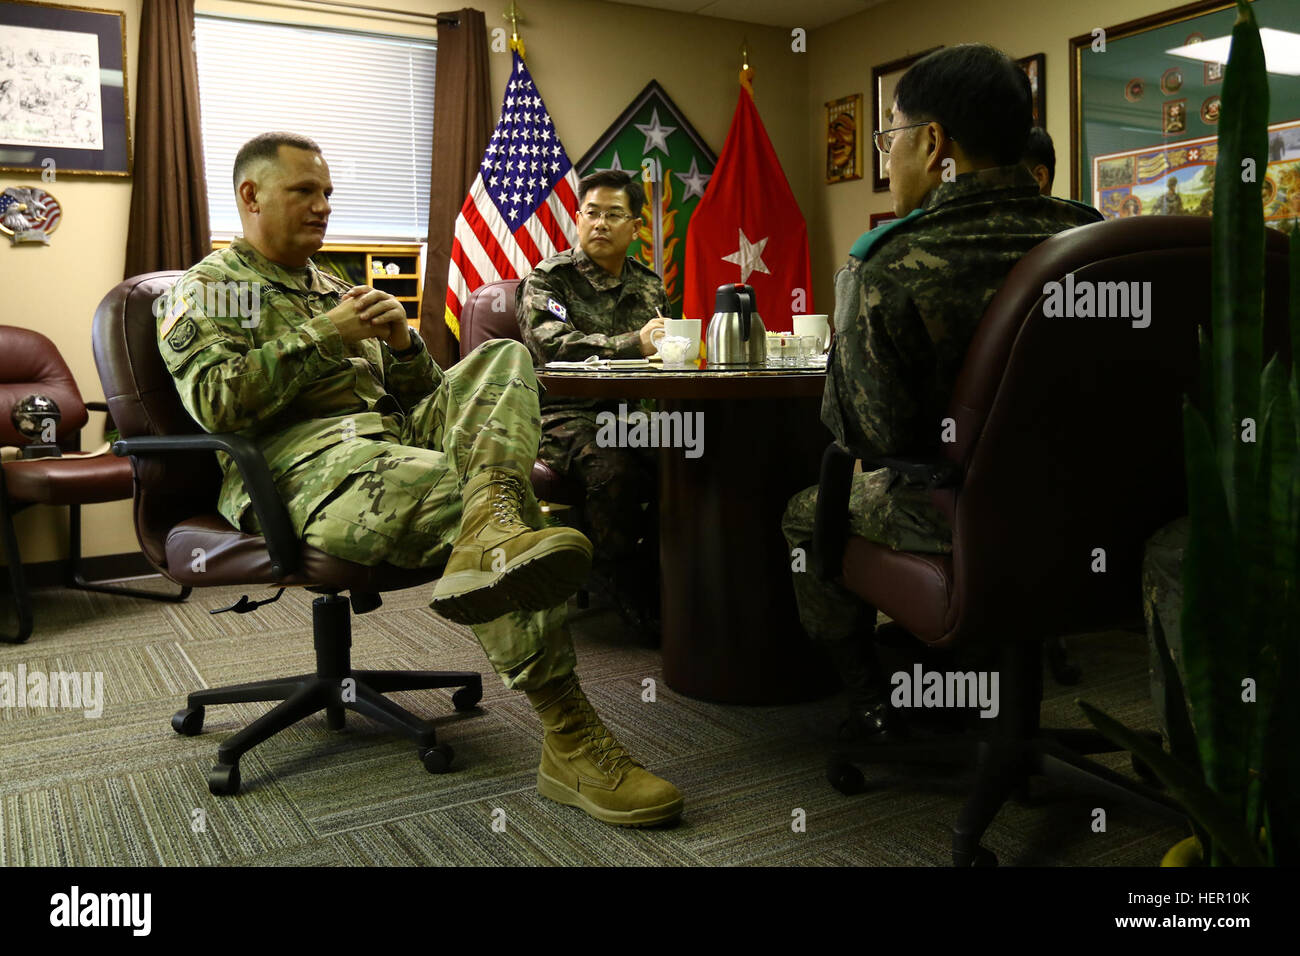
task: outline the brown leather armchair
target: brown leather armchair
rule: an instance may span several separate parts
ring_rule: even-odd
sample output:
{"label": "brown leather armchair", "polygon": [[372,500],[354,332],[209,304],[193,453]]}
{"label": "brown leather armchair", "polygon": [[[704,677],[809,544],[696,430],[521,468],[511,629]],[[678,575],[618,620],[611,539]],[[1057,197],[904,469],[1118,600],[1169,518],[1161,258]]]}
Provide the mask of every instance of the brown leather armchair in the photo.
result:
{"label": "brown leather armchair", "polygon": [[[350,664],[351,612],[364,613],[380,606],[379,593],[430,583],[442,569],[404,569],[384,564],[368,567],[337,559],[299,542],[258,448],[238,434],[205,434],[185,410],[158,351],[153,303],[179,278],[180,272],[157,272],[126,279],[107,294],[96,311],[93,330],[94,355],[110,409],[122,435],[113,451],[130,457],[136,480],[135,523],[142,550],[154,567],[178,584],[196,587],[224,585],[280,586],[275,597],[258,602],[244,597],[230,607],[212,611],[245,613],[278,599],[286,587],[303,586],[321,595],[312,601],[316,673],[254,682],[190,693],[186,707],[171,718],[174,730],[187,736],[201,733],[206,705],[280,700],[273,709],[222,743],[208,781],[212,794],[233,795],[240,789],[239,759],[246,751],[284,729],[324,709],[329,730],[343,729],[346,710],[353,710],[393,728],[417,744],[419,757],[429,772],[446,772],[454,755],[451,747],[438,743],[433,726],[381,695],[390,691],[456,687],[451,700],[458,711],[474,709],[482,695],[481,675],[471,672],[354,670]],[[264,534],[247,534],[231,526],[215,509],[222,476],[214,453],[217,449],[231,455],[240,471]]]}
{"label": "brown leather armchair", "polygon": [[55,432],[60,455],[4,462],[0,467],[0,535],[3,539],[17,621],[17,632],[0,634],[0,640],[20,644],[31,635],[34,624],[22,558],[12,521],[14,515],[36,504],[69,506],[69,557],[64,585],[77,589],[166,601],[183,601],[190,594],[188,587],[175,596],[86,580],[81,549],[81,506],[132,498],[132,477],[129,463],[110,454],[66,458],[62,454],[80,452],[80,434],[88,419],[88,410],[107,411],[105,403],[84,403],[72,375],[53,342],[38,331],[0,325],[0,445],[27,446],[31,440],[16,429],[9,413],[17,401],[34,394],[52,398],[61,413]]}
{"label": "brown leather armchair", "polygon": [[[1042,647],[1053,636],[1130,625],[1140,631],[1140,571],[1145,539],[1186,510],[1181,420],[1182,396],[1198,391],[1197,326],[1208,326],[1211,261],[1209,219],[1153,216],[1103,222],[1063,232],[1035,248],[1017,265],[991,303],[969,348],[947,412],[956,421],[956,441],[944,447],[945,461],[918,464],[916,474],[930,477],[935,501],[949,514],[953,529],[952,555],[906,554],[847,534],[847,494],[855,455],[832,444],[824,459],[812,564],[824,578],[836,578],[927,646],[980,648],[995,659],[1000,675],[1000,712],[984,731],[866,748],[832,757],[827,776],[843,792],[858,792],[865,781],[853,762],[960,764],[976,768],[975,785],[954,827],[953,858],[956,866],[997,862],[978,841],[1010,793],[1023,792],[1031,773],[1046,776],[1180,820],[1183,815],[1175,802],[1084,757],[1120,749],[1092,729],[1041,729]],[[1076,282],[1149,282],[1150,326],[1137,329],[1125,318],[1045,318],[1045,285],[1072,273]],[[1266,354],[1285,342],[1287,237],[1269,231]]]}
{"label": "brown leather armchair", "polygon": [[[462,353],[466,354],[489,340],[496,338],[507,338],[522,342],[515,305],[516,290],[520,280],[509,279],[486,283],[470,294],[462,310],[460,320]],[[539,458],[534,463],[531,478],[536,496],[544,501],[580,506],[585,496],[582,486],[555,472]]]}

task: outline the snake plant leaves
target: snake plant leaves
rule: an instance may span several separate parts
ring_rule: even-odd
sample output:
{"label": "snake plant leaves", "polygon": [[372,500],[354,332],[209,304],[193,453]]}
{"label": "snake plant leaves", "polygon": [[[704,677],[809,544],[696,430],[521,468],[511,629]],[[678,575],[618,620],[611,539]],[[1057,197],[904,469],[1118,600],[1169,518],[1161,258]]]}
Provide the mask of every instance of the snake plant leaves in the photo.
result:
{"label": "snake plant leaves", "polygon": [[1215,206],[1212,221],[1212,240],[1215,251],[1232,250],[1233,254],[1213,256],[1211,294],[1216,404],[1212,427],[1219,458],[1231,514],[1237,518],[1242,507],[1249,507],[1255,459],[1253,445],[1236,440],[1243,418],[1258,418],[1259,371],[1262,365],[1263,288],[1265,232],[1262,203],[1262,184],[1268,157],[1267,125],[1269,94],[1262,43],[1251,5],[1238,0],[1223,88],[1215,179]]}
{"label": "snake plant leaves", "polygon": [[1100,732],[1129,750],[1150,767],[1171,794],[1209,832],[1211,844],[1236,865],[1263,865],[1264,861],[1256,841],[1251,840],[1238,815],[1222,796],[1212,791],[1196,773],[1161,750],[1159,746],[1083,701],[1076,701],[1087,717]]}
{"label": "snake plant leaves", "polygon": [[[1154,612],[1151,616],[1153,640],[1155,644],[1156,656],[1162,671],[1165,691],[1165,720],[1170,752],[1173,759],[1195,774],[1198,780],[1204,779],[1198,745],[1188,710],[1182,681],[1168,645],[1160,615]],[[1211,847],[1212,843],[1203,827],[1194,816],[1191,820],[1193,829],[1203,848]]]}
{"label": "snake plant leaves", "polygon": [[1241,680],[1251,674],[1256,659],[1249,649],[1242,565],[1224,490],[1214,465],[1214,450],[1206,423],[1190,404],[1184,404],[1184,437],[1190,515],[1188,541],[1183,560],[1183,598],[1181,627],[1186,685],[1207,785],[1226,800],[1239,820],[1245,819],[1248,757],[1256,710],[1254,704],[1242,701]]}

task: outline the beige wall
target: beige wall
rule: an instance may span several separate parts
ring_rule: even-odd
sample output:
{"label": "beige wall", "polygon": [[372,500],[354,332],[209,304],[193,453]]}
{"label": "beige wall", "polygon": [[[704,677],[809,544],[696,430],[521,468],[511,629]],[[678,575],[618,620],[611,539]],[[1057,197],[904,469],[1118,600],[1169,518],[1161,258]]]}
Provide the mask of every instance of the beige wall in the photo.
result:
{"label": "beige wall", "polygon": [[[831,186],[824,185],[824,102],[850,93],[869,93],[871,66],[933,45],[985,39],[1018,56],[1047,52],[1048,125],[1061,155],[1058,195],[1068,190],[1068,37],[1177,5],[1163,0],[1098,0],[1085,6],[1029,0],[896,0],[811,32],[806,53],[793,53],[788,30],[585,0],[525,0],[522,33],[528,46],[528,62],[571,158],[576,161],[650,79],[657,79],[715,151],[721,149],[737,98],[738,44],[748,38],[760,112],[809,227],[817,303],[824,312],[832,308],[831,277],[852,242],[867,226],[870,213],[888,208],[887,194],[872,193],[870,179]],[[132,181],[66,176],[49,188],[63,204],[64,218],[49,247],[0,248],[0,287],[5,288],[3,322],[44,331],[62,351],[87,400],[103,398],[90,350],[90,319],[101,296],[121,278]],[[431,24],[402,17],[401,11],[427,12],[435,6],[424,0],[368,0],[395,13],[362,17],[304,9],[291,0],[252,4],[239,0],[198,0],[198,11],[432,36]],[[95,506],[86,511],[85,542],[88,556],[136,550],[128,502]],[[19,515],[18,530],[27,561],[49,560],[64,555],[65,510],[41,508]],[[139,0],[96,0],[95,7],[126,11],[128,82],[133,117],[138,76]],[[500,102],[511,64],[508,53],[492,57],[493,111]],[[489,30],[503,24],[504,0],[476,4],[485,11]],[[37,181],[29,175],[0,175],[0,187]],[[99,438],[97,415],[87,442]],[[73,6],[84,0],[54,0]]]}
{"label": "beige wall", "polygon": [[[870,151],[864,155],[864,179],[826,186],[821,170],[825,160],[825,102],[856,93],[864,94],[864,111],[871,112],[871,68],[938,45],[948,46],[963,42],[988,42],[1017,58],[1046,53],[1047,128],[1057,150],[1056,196],[1069,197],[1069,40],[1099,27],[1107,28],[1181,5],[1184,0],[1091,0],[1087,3],[1034,0],[894,0],[814,31],[809,38],[810,69],[806,145],[811,176],[811,204],[803,208],[810,227],[815,292],[820,309],[827,312],[833,306],[833,275],[856,238],[869,228],[869,215],[890,210],[889,192],[873,193]],[[864,125],[864,142],[874,124],[869,118]]]}

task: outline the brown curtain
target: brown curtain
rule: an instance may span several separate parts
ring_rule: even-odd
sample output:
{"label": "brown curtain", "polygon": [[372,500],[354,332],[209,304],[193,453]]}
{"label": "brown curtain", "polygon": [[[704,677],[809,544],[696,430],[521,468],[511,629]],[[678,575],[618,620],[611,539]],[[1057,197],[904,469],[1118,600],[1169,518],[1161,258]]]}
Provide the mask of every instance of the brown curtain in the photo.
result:
{"label": "brown curtain", "polygon": [[428,244],[419,330],[432,357],[444,368],[460,360],[459,343],[446,325],[444,318],[449,261],[456,217],[478,171],[492,132],[487,35],[483,11],[467,8],[455,13],[439,14],[435,87],[435,108]]}
{"label": "brown curtain", "polygon": [[139,44],[132,201],[126,251],[125,277],[158,270],[185,269],[210,252],[210,231],[200,121],[197,69],[193,41],[195,0],[143,0]]}

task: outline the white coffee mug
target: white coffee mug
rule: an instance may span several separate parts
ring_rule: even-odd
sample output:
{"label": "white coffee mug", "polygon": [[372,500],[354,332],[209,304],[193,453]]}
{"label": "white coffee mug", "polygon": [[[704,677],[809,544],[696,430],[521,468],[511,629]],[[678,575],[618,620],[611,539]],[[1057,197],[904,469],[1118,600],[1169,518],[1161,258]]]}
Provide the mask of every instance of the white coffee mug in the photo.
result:
{"label": "white coffee mug", "polygon": [[667,335],[687,338],[693,342],[692,350],[687,357],[687,361],[693,361],[698,359],[702,330],[702,319],[673,319],[669,318],[664,321],[664,330]]}
{"label": "white coffee mug", "polygon": [[822,352],[829,348],[829,326],[828,315],[819,314],[811,315],[797,315],[793,317],[793,330],[796,336],[812,335],[818,338],[821,344]]}

